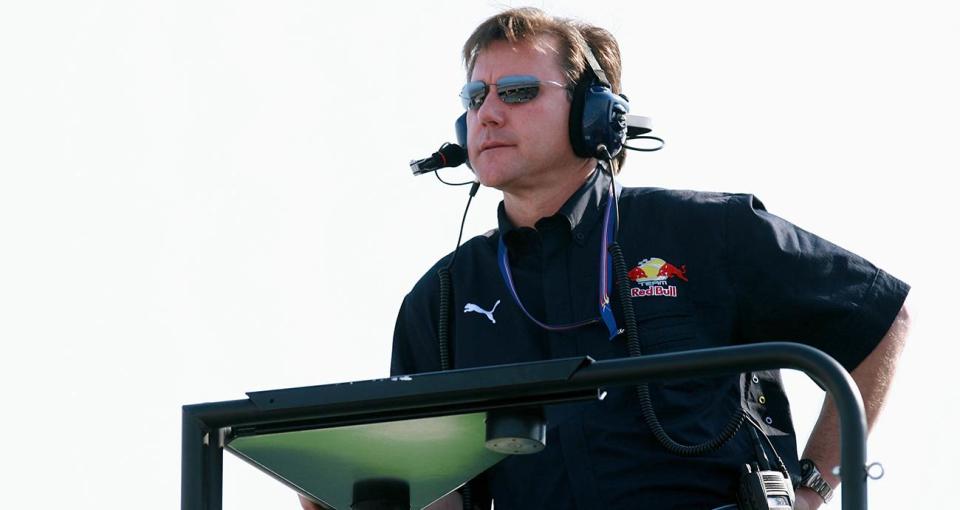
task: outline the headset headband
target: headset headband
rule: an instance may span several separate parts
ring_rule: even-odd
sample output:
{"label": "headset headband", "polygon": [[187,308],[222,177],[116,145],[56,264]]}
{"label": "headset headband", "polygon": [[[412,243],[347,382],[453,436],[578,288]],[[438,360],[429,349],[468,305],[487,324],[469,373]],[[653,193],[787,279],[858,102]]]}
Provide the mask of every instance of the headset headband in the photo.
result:
{"label": "headset headband", "polygon": [[592,51],[589,45],[583,40],[581,43],[581,48],[587,61],[589,67],[600,82],[604,85],[612,89],[612,86],[605,73]]}

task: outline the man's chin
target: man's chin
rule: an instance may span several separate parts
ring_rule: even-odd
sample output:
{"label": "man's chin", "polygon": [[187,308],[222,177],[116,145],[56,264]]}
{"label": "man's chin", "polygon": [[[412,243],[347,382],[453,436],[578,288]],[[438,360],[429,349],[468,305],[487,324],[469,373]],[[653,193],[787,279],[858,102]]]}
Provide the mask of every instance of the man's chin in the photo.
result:
{"label": "man's chin", "polygon": [[474,171],[477,178],[482,185],[486,187],[497,189],[502,191],[504,186],[507,186],[512,179],[509,176],[509,172],[499,168],[477,168],[475,165]]}

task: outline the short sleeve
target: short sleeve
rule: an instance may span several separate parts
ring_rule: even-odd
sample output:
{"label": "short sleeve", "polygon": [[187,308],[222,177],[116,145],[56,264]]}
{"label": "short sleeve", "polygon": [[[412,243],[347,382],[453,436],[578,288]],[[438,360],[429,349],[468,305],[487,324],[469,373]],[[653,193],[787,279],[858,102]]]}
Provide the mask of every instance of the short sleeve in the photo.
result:
{"label": "short sleeve", "polygon": [[836,359],[848,370],[853,370],[876,346],[892,324],[908,293],[909,286],[860,257],[767,212],[761,202],[751,195],[732,195],[726,211],[725,246],[729,277],[736,294],[737,315],[736,334],[745,342],[781,340],[794,341],[820,349]]}

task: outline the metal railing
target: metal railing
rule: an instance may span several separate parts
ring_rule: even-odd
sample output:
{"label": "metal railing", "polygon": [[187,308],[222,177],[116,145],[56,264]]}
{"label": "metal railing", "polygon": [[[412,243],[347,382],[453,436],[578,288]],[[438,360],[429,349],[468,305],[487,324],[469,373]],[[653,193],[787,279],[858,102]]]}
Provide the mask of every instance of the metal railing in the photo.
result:
{"label": "metal railing", "polygon": [[181,510],[222,510],[222,455],[227,436],[244,430],[273,431],[328,427],[344,424],[371,423],[472,412],[519,405],[534,405],[595,398],[601,388],[662,380],[712,376],[762,370],[788,368],[803,371],[828,392],[836,405],[840,422],[842,509],[867,509],[866,472],[866,420],[862,400],[851,377],[839,363],[819,350],[795,343],[773,342],[760,344],[689,351],[630,358],[595,361],[589,358],[574,358],[404,376],[404,384],[388,384],[398,378],[250,393],[249,399],[183,406],[182,432]]}

